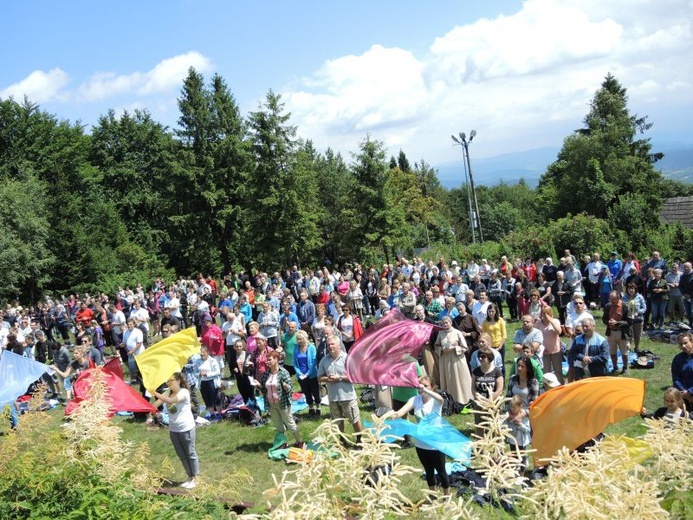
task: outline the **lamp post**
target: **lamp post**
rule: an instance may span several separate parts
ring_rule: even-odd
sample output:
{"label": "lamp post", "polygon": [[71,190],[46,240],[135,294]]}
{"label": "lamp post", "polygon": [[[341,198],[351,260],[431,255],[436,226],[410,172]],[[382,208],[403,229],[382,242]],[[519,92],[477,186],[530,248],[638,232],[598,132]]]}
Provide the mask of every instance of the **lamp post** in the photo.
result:
{"label": "lamp post", "polygon": [[465,169],[465,182],[468,174],[469,180],[467,186],[467,190],[470,219],[470,225],[472,232],[472,240],[476,243],[476,230],[478,233],[480,242],[484,242],[479,212],[478,204],[469,155],[469,146],[476,134],[476,130],[471,130],[468,141],[464,132],[459,132],[459,138],[454,135],[451,136],[454,143],[461,146],[463,151],[463,165]]}

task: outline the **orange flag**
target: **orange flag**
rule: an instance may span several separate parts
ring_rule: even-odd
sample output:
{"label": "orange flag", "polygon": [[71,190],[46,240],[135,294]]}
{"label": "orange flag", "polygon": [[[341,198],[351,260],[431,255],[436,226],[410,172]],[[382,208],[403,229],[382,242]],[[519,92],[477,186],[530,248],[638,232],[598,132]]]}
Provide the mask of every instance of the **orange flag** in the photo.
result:
{"label": "orange flag", "polygon": [[571,450],[575,449],[601,432],[609,425],[640,413],[643,407],[645,394],[645,380],[609,377],[593,377],[549,390],[533,402],[530,406],[530,421],[532,428],[532,446],[535,450],[534,461],[537,467],[548,463],[547,459],[553,456],[564,446]]}

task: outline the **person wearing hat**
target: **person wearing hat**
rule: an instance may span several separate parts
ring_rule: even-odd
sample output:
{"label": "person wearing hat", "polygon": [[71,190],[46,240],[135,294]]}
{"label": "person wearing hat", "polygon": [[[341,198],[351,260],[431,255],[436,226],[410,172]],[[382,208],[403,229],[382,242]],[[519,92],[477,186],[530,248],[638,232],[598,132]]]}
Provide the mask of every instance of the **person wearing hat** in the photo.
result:
{"label": "person wearing hat", "polygon": [[542,389],[541,393],[544,393],[554,388],[556,388],[562,385],[555,374],[551,372],[548,372],[543,375],[543,380]]}

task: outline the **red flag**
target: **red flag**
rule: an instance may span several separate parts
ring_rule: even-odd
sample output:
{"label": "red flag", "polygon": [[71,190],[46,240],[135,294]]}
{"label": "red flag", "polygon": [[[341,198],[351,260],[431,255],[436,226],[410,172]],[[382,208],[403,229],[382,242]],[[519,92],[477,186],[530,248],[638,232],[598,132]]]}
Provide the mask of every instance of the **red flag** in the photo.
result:
{"label": "red flag", "polygon": [[119,357],[114,357],[110,361],[103,365],[102,370],[103,372],[110,373],[119,377],[119,378],[124,380],[124,375],[122,370],[122,366]]}
{"label": "red flag", "polygon": [[122,378],[107,370],[97,368],[86,370],[79,375],[73,386],[73,390],[75,398],[67,404],[65,414],[69,415],[87,398],[88,392],[91,387],[95,371],[100,369],[107,389],[106,397],[109,402],[109,417],[118,412],[132,412],[155,413],[157,410],[135,390],[124,382]]}
{"label": "red flag", "polygon": [[393,310],[384,318],[369,328],[360,339],[356,341],[350,350],[346,363],[347,375],[352,382],[356,383],[408,387],[419,387],[417,372],[416,361],[423,346],[428,340],[436,325],[407,319],[399,310]]}

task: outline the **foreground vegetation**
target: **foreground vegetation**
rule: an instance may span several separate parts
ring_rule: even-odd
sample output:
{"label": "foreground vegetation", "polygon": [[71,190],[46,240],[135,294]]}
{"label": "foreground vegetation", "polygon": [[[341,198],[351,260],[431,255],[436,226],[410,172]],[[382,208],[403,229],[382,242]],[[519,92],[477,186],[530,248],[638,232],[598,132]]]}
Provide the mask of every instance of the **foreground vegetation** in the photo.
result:
{"label": "foreground vegetation", "polygon": [[[279,517],[281,512],[293,511],[295,518],[320,518],[317,507],[338,508],[342,518],[348,512],[367,518],[387,517],[397,512],[422,518],[501,518],[509,516],[498,509],[482,509],[464,499],[447,505],[423,505],[425,485],[414,449],[378,445],[372,441],[364,451],[344,450],[335,440],[335,431],[326,423],[306,418],[298,423],[304,439],[321,439],[339,454],[339,461],[317,459],[313,466],[294,468],[266,457],[275,433],[271,425],[254,428],[226,421],[199,428],[197,445],[202,469],[201,484],[193,500],[186,496],[162,496],[154,493],[160,487],[176,490],[184,476],[165,429],[149,430],[142,424],[118,417],[103,422],[103,402],[97,398],[65,424],[62,406],[48,413],[32,413],[22,416],[18,433],[6,432],[0,441],[0,471],[7,476],[0,481],[0,516],[4,518],[159,518],[227,518],[229,503],[252,502],[254,514]],[[620,422],[606,430],[612,436],[645,437],[649,459],[634,461],[620,440],[609,441],[603,450],[578,460],[567,454],[559,455],[567,477],[548,479],[544,487],[522,492],[535,502],[518,502],[519,512],[533,518],[597,518],[593,512],[602,510],[603,518],[613,518],[617,511],[635,518],[647,518],[644,507],[657,509],[659,518],[669,512],[673,518],[691,517],[690,476],[693,472],[690,450],[682,449],[693,441],[692,430],[663,430],[657,426],[648,431],[643,420],[637,417]],[[628,376],[647,379],[646,406],[650,411],[662,405],[663,391],[670,383],[669,363],[678,350],[676,346],[644,340],[641,347],[661,356],[653,370],[631,370]],[[396,469],[379,489],[368,488],[352,473],[387,460]],[[616,485],[607,492],[598,492],[590,472],[609,467],[613,473],[600,475]],[[451,416],[449,421],[471,438],[474,425],[472,415]],[[643,503],[645,490],[654,499]],[[554,508],[566,503],[560,514]],[[369,411],[364,410],[364,418],[371,419]],[[509,336],[518,324],[511,324]],[[387,491],[388,501],[380,498]],[[268,513],[269,504],[276,509]]]}

